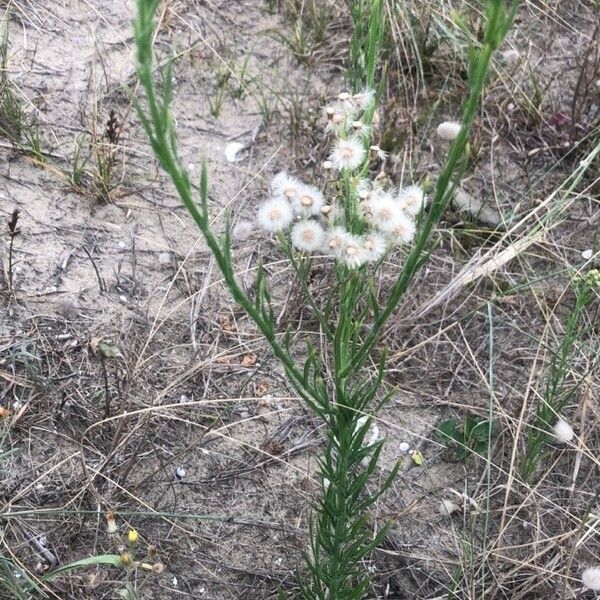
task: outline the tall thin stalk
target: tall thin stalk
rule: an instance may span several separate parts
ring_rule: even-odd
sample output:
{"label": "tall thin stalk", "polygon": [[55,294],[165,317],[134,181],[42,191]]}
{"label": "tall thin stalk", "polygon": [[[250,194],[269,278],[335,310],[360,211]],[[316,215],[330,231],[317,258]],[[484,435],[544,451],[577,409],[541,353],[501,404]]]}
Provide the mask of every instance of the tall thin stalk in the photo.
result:
{"label": "tall thin stalk", "polygon": [[[484,85],[491,57],[510,26],[517,3],[507,14],[502,0],[488,0],[486,31],[482,46],[471,53],[470,91],[463,115],[463,127],[451,150],[413,248],[409,254],[387,299],[382,301],[378,295],[371,274],[363,267],[355,269],[336,262],[334,284],[324,303],[316,302],[305,280],[310,259],[298,256],[282,236],[280,245],[293,266],[308,306],[319,323],[330,350],[331,364],[308,341],[306,357],[300,362],[295,358],[291,334],[278,332],[264,271],[259,267],[255,295],[251,298],[237,282],[232,264],[229,234],[217,237],[211,228],[207,204],[207,177],[205,165],[201,169],[199,205],[195,200],[189,176],[178,155],[175,129],[170,110],[172,93],[170,68],[162,75],[162,84],[155,83],[153,52],[154,17],[160,0],[137,0],[138,13],[135,28],[139,80],[145,92],[145,106],[138,105],[138,113],[156,157],[171,179],[180,197],[205,239],[233,298],[255,323],[284,369],[295,390],[325,423],[325,447],[319,465],[323,491],[315,503],[315,518],[311,525],[310,550],[305,554],[310,576],[299,581],[302,597],[313,600],[345,600],[365,598],[372,584],[363,562],[386,534],[383,526],[374,536],[369,510],[397,475],[397,464],[379,486],[371,482],[383,445],[383,440],[366,439],[371,427],[370,414],[379,395],[385,372],[385,351],[374,375],[363,369],[388,320],[414,276],[427,259],[427,243],[448,202]],[[383,0],[357,0],[350,3],[355,29],[351,45],[352,72],[349,78],[354,92],[372,90],[375,86],[384,29]],[[369,164],[367,158],[356,171],[341,171],[339,196],[345,225],[352,234],[361,234],[366,226],[358,211],[358,180],[367,175]],[[364,109],[363,123],[370,126],[375,108],[374,101]],[[332,373],[327,381],[323,373]],[[371,138],[365,137],[365,147]]]}

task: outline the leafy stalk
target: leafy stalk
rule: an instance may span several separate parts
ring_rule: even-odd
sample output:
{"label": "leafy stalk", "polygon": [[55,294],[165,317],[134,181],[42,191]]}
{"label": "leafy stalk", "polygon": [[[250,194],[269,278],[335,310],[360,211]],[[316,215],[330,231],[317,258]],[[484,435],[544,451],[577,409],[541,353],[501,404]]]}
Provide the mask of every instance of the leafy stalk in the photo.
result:
{"label": "leafy stalk", "polygon": [[[172,92],[170,67],[166,70],[161,86],[154,82],[153,54],[154,18],[160,0],[137,0],[138,12],[135,28],[139,80],[145,93],[145,106],[137,105],[138,113],[157,159],[172,181],[180,197],[202,234],[233,298],[255,323],[283,366],[290,381],[299,394],[326,424],[325,450],[319,464],[324,492],[314,505],[316,518],[311,525],[310,553],[306,556],[311,578],[300,581],[301,595],[308,600],[347,600],[364,598],[370,589],[370,579],[362,565],[369,554],[380,542],[386,531],[384,526],[373,536],[368,511],[397,475],[398,465],[393,468],[382,485],[370,491],[369,482],[377,467],[383,440],[365,440],[372,424],[367,414],[381,387],[385,370],[385,352],[374,376],[361,374],[362,367],[414,275],[426,260],[427,242],[452,193],[452,179],[459,167],[484,84],[491,56],[502,40],[512,20],[516,6],[507,14],[501,0],[489,0],[486,33],[482,47],[473,53],[471,62],[470,93],[464,111],[462,128],[438,182],[432,203],[416,241],[384,307],[380,309],[375,288],[363,269],[353,270],[341,265],[336,266],[336,282],[323,309],[319,307],[307,284],[309,263],[295,257],[291,247],[282,244],[300,283],[300,288],[332,349],[332,381],[324,381],[324,358],[308,343],[308,352],[301,366],[290,351],[290,338],[278,334],[263,270],[259,266],[255,297],[251,299],[238,283],[233,269],[229,236],[217,237],[210,226],[207,201],[207,173],[203,164],[200,179],[200,204],[195,203],[192,184],[178,154],[174,123],[170,111]],[[350,6],[355,28],[351,44],[352,71],[349,77],[353,91],[374,88],[385,29],[384,0],[352,0]],[[347,226],[353,233],[361,233],[364,227],[358,210],[357,179],[368,172],[368,159],[354,174],[343,174],[341,184]],[[371,125],[376,105],[374,101],[364,112],[363,123]],[[373,324],[363,340],[364,322],[373,317]],[[371,143],[367,135],[365,148]]]}

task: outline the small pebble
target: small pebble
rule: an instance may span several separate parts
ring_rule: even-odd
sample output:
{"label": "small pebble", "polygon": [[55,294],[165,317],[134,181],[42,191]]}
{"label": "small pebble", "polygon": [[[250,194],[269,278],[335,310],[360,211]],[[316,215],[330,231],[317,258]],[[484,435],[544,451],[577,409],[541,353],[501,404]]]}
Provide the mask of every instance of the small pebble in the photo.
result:
{"label": "small pebble", "polygon": [[401,442],[399,448],[401,453],[405,454],[409,452],[410,448],[410,444],[406,442]]}
{"label": "small pebble", "polygon": [[591,249],[587,249],[581,252],[582,259],[589,260],[593,255],[593,250]]}
{"label": "small pebble", "polygon": [[168,252],[163,252],[159,254],[158,259],[159,264],[163,265],[167,265],[170,264],[171,260],[171,254]]}
{"label": "small pebble", "polygon": [[186,475],[186,471],[184,467],[177,467],[175,474],[175,475],[178,480],[180,480],[184,479]]}
{"label": "small pebble", "polygon": [[451,515],[459,510],[459,506],[453,502],[444,498],[440,503],[439,508],[439,512],[444,515]]}

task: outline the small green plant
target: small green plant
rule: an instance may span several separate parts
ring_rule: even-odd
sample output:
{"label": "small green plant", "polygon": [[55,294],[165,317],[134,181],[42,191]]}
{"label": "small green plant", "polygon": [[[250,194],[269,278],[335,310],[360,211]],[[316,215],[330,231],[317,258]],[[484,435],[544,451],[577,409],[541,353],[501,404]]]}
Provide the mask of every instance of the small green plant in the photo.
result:
{"label": "small green plant", "polygon": [[214,95],[207,95],[207,100],[209,104],[210,114],[217,119],[221,113],[223,103],[227,93],[227,85],[231,77],[231,71],[228,67],[226,68],[221,67],[215,71],[216,80],[215,83],[215,91]]}
{"label": "small green plant", "polygon": [[75,140],[73,152],[71,158],[71,168],[67,174],[69,182],[75,189],[80,190],[83,188],[87,176],[86,167],[91,157],[90,152],[84,150],[87,144],[85,136],[80,136]]}
{"label": "small green plant", "polygon": [[30,123],[23,107],[23,102],[16,87],[8,76],[8,51],[9,35],[8,31],[9,15],[8,10],[4,16],[0,41],[0,134],[7,138],[22,152],[31,156],[39,163],[45,162],[46,158],[42,146],[39,130],[35,125]]}
{"label": "small green plant", "polygon": [[8,11],[4,16],[0,41],[0,133],[14,143],[20,142],[22,134],[26,121],[26,116],[23,108],[21,99],[17,93],[8,75],[8,55],[9,33],[8,27],[9,21]]}
{"label": "small green plant", "polygon": [[[276,29],[271,30],[271,34],[291,51],[299,62],[308,63],[312,54],[325,40],[328,27],[331,21],[333,12],[333,5],[323,0],[312,0],[301,2],[294,0],[288,0],[283,7],[283,11],[292,23],[292,31],[289,35]],[[269,8],[273,13],[274,4],[270,3]]]}
{"label": "small green plant", "polygon": [[[391,484],[400,465],[393,465],[380,482],[374,479],[384,442],[374,427],[372,413],[387,400],[383,388],[387,353],[376,348],[386,325],[414,277],[427,261],[432,234],[452,194],[494,50],[500,45],[512,21],[517,3],[507,13],[503,0],[488,0],[485,35],[480,48],[472,48],[469,94],[465,104],[462,121],[425,212],[423,188],[415,184],[399,191],[382,187],[373,175],[383,156],[380,148],[372,143],[372,125],[377,99],[375,87],[382,37],[385,30],[383,0],[370,0],[360,18],[366,26],[355,42],[356,70],[350,79],[353,91],[340,94],[335,104],[326,108],[327,130],[333,137],[333,151],[324,168],[330,175],[324,191],[281,172],[271,181],[272,197],[260,206],[256,219],[262,231],[273,235],[292,268],[312,320],[319,328],[306,338],[306,347],[299,353],[291,331],[279,330],[265,271],[259,263],[253,293],[248,293],[238,281],[232,258],[232,236],[228,224],[222,236],[215,233],[209,212],[206,166],[201,169],[198,202],[190,177],[179,156],[174,122],[171,113],[172,88],[171,67],[163,75],[161,84],[156,84],[153,55],[154,23],[160,0],[138,0],[135,27],[138,73],[145,100],[137,106],[139,116],[157,160],[170,177],[182,201],[204,237],[232,297],[256,325],[283,368],[293,388],[324,425],[324,448],[318,463],[321,492],[314,502],[314,515],[310,530],[310,548],[305,557],[309,575],[298,576],[301,597],[307,600],[359,600],[371,593],[371,578],[364,563],[388,532],[385,523],[374,532],[371,523],[371,508]],[[309,284],[312,265],[320,256],[331,277],[324,299],[315,297]],[[389,252],[398,252],[398,264],[391,287],[380,286],[378,280]],[[368,366],[376,363],[375,374]]]}
{"label": "small green plant", "polygon": [[460,421],[457,419],[449,419],[441,423],[437,427],[437,432],[442,442],[448,446],[459,460],[465,460],[470,457],[473,453],[483,456],[487,455],[489,448],[489,441],[493,432],[493,423],[486,419],[472,415],[468,415],[464,420]]}
{"label": "small green plant", "polygon": [[576,382],[569,383],[569,374],[572,368],[574,355],[582,348],[582,342],[589,334],[590,328],[582,323],[586,308],[600,293],[600,271],[593,269],[586,273],[574,275],[572,285],[575,296],[575,303],[566,320],[564,334],[558,348],[552,354],[547,378],[542,398],[537,407],[534,420],[527,435],[526,449],[521,461],[521,474],[524,481],[529,482],[538,466],[549,450],[548,443],[553,439],[563,443],[571,441],[574,434],[570,425],[561,417],[561,413],[593,369],[597,367],[599,358],[598,349],[592,340],[592,346],[586,349],[590,353],[589,368]]}

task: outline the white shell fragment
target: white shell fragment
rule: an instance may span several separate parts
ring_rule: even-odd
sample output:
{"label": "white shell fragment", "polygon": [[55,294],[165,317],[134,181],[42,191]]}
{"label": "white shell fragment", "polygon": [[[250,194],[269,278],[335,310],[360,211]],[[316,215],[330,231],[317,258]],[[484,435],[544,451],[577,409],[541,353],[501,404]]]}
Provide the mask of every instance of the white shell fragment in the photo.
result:
{"label": "white shell fragment", "polygon": [[237,154],[244,149],[244,145],[238,142],[231,142],[226,145],[225,150],[225,156],[227,161],[232,163],[241,160],[237,158]]}

